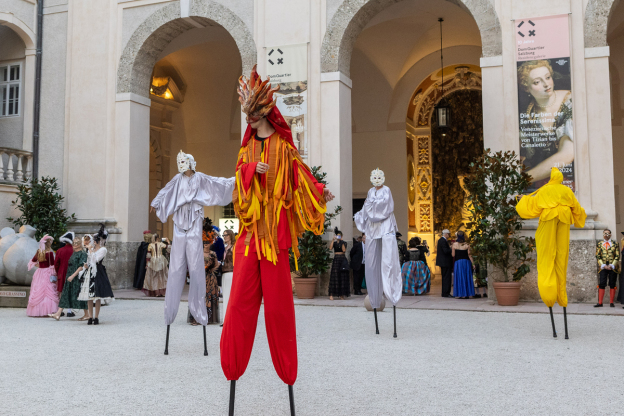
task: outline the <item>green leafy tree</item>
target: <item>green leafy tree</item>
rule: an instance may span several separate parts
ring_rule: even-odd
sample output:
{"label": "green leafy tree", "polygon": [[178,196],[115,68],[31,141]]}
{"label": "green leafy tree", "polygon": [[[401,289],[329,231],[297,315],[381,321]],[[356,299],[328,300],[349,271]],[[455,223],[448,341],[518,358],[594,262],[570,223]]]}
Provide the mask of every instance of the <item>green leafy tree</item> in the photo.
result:
{"label": "green leafy tree", "polygon": [[40,179],[34,179],[29,183],[18,185],[18,191],[16,200],[11,202],[22,214],[17,218],[6,218],[16,226],[29,225],[36,228],[36,239],[40,240],[46,233],[55,239],[53,246],[55,249],[58,245],[58,238],[67,231],[67,225],[69,221],[75,220],[75,214],[67,215],[67,210],[62,208],[62,203],[64,199],[60,194],[57,179],[52,177],[43,177]]}
{"label": "green leafy tree", "polygon": [[529,263],[533,260],[528,257],[535,247],[534,238],[521,236],[522,220],[516,212],[516,196],[525,193],[531,183],[531,177],[523,170],[523,166],[514,151],[490,153],[490,149],[486,149],[485,154],[470,165],[469,173],[465,180],[466,189],[470,193],[467,197],[471,205],[470,210],[473,222],[468,226],[472,251],[481,261],[501,270],[505,281],[520,281],[530,270]]}
{"label": "green leafy tree", "polygon": [[[294,253],[290,250],[290,265],[291,271],[296,273],[298,277],[305,278],[325,273],[329,269],[331,259],[330,254],[330,250],[327,245],[323,240],[321,235],[316,235],[312,232],[306,230],[298,240],[298,247],[300,252],[300,256],[297,262],[298,266],[298,271],[296,271]],[[324,229],[330,229],[332,220],[338,216],[342,211],[342,206],[336,206],[333,213],[325,213]],[[312,173],[318,182],[327,185],[326,178],[327,174],[321,171],[321,166],[311,167]]]}

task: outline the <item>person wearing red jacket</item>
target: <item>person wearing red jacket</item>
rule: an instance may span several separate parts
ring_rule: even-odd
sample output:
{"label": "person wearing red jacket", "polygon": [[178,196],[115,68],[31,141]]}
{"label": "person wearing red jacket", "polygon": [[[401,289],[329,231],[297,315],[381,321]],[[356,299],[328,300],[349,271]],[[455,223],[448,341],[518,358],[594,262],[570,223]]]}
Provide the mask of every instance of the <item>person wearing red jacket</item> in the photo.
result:
{"label": "person wearing red jacket", "polygon": [[295,318],[290,272],[289,249],[292,249],[295,259],[299,256],[298,239],[307,229],[320,236],[324,231],[324,216],[327,202],[333,199],[331,192],[315,179],[309,168],[302,160],[293,142],[291,131],[278,109],[272,94],[280,88],[271,88],[268,77],[264,82],[253,67],[249,80],[242,75],[239,80],[239,98],[248,123],[236,165],[236,181],[232,196],[235,211],[240,221],[240,232],[234,250],[234,262],[233,281],[221,339],[221,365],[226,378],[231,381],[230,414],[233,414],[235,383],[245,372],[252,351],[259,310],[263,297],[267,335],[274,367],[279,376],[289,387],[291,414],[294,414],[293,385],[297,377],[297,352]]}

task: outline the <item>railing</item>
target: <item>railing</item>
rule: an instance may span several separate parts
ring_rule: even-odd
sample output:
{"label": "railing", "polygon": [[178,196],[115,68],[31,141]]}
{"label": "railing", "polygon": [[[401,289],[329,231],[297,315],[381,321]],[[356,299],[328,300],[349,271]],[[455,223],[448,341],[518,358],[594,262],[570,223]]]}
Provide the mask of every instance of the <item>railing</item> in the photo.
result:
{"label": "railing", "polygon": [[28,182],[32,179],[33,152],[10,148],[0,147],[0,182],[12,184],[19,184]]}

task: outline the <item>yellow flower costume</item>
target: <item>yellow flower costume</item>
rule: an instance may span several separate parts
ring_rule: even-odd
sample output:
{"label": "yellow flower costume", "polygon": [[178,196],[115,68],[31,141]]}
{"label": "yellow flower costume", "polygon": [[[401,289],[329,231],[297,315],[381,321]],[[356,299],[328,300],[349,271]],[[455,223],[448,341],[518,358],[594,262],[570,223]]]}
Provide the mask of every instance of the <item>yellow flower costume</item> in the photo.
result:
{"label": "yellow flower costume", "polygon": [[562,308],[567,306],[566,278],[569,250],[569,237],[571,224],[578,228],[584,227],[586,216],[585,211],[580,205],[571,189],[566,186],[562,185],[563,175],[557,168],[552,167],[550,181],[532,194],[522,197],[515,208],[522,218],[530,219],[539,217],[539,224],[536,234],[538,285],[541,298],[548,307],[552,307],[556,301]]}

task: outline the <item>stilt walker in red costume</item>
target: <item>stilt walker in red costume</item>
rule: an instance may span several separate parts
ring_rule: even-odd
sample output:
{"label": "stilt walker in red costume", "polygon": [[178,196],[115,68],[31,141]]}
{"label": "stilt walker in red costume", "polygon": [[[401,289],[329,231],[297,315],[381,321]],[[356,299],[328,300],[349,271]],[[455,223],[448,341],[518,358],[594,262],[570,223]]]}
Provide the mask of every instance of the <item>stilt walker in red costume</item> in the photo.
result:
{"label": "stilt walker in red costume", "polygon": [[295,316],[290,274],[289,247],[298,258],[298,237],[306,230],[322,235],[327,201],[333,200],[333,195],[316,181],[309,168],[304,164],[292,139],[291,131],[277,108],[273,95],[280,87],[272,88],[267,79],[262,81],[254,66],[249,80],[242,75],[239,80],[239,99],[248,124],[238,158],[233,196],[234,207],[242,228],[234,252],[233,282],[221,338],[221,365],[227,379],[231,381],[230,402],[230,416],[234,411],[235,383],[245,372],[252,350],[260,306],[263,298],[267,336],[273,364],[279,376],[289,387],[291,414],[294,415],[293,385],[297,377],[297,353]]}

